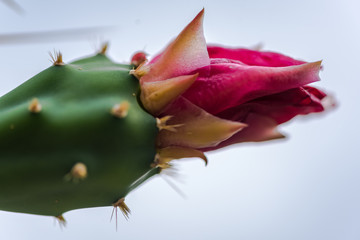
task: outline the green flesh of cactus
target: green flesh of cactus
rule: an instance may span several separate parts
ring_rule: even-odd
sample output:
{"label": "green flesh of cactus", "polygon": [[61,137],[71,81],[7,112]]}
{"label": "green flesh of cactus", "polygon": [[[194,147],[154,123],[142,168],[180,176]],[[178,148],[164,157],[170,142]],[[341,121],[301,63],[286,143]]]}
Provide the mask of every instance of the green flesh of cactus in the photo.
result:
{"label": "green flesh of cactus", "polygon": [[[158,173],[158,169],[150,167],[156,153],[154,140],[157,134],[156,120],[139,106],[136,96],[139,90],[139,83],[129,72],[132,66],[113,63],[105,55],[98,55],[61,66],[52,66],[0,98],[0,210],[55,216],[70,210],[90,207],[109,206],[125,196],[133,189],[147,179]],[[87,177],[83,180],[72,178],[70,173],[73,166],[80,161],[87,166]],[[110,112],[113,106],[125,101],[129,102],[128,116],[121,118],[113,116]],[[34,113],[28,110],[32,98],[37,98],[42,108],[40,112]]]}

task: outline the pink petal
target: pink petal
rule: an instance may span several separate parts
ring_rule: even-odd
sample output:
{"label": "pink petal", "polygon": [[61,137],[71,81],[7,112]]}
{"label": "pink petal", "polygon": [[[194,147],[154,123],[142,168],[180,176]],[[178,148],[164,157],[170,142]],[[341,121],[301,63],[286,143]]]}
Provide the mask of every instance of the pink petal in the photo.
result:
{"label": "pink petal", "polygon": [[221,143],[215,147],[203,149],[201,150],[206,151],[213,150],[237,143],[267,141],[269,140],[283,138],[284,136],[276,130],[276,126],[287,121],[298,115],[302,115],[316,112],[320,112],[324,110],[322,103],[322,101],[327,95],[313,87],[306,86],[299,88],[293,89],[280,93],[257,99],[247,103],[245,103],[222,112],[218,116],[225,119],[242,122],[248,124],[246,128],[235,134],[230,138]]}
{"label": "pink petal", "polygon": [[168,79],[182,75],[186,75],[199,68],[209,65],[210,63],[206,47],[206,42],[203,33],[203,26],[202,28],[204,12],[203,9],[194,19],[191,23],[187,25],[174,41],[169,44],[166,48],[159,56],[156,61],[153,61],[149,63],[150,68],[149,72],[141,78],[141,82],[150,82]]}
{"label": "pink petal", "polygon": [[219,149],[233,144],[247,142],[258,142],[271,140],[285,138],[276,128],[278,124],[272,119],[266,116],[261,115],[254,113],[250,113],[247,117],[247,121],[251,123],[248,127],[237,133],[233,135],[233,136],[214,147],[206,148],[202,149],[202,151],[209,151]]}
{"label": "pink petal", "polygon": [[200,75],[193,85],[182,95],[196,105],[202,108],[209,113],[216,114],[224,110],[238,105],[245,102],[261,97],[285,91],[289,89],[296,88],[319,80],[319,73],[321,62],[315,62],[286,67],[276,67],[248,66],[240,64],[230,63],[211,64],[210,75],[200,69],[198,71]]}
{"label": "pink petal", "polygon": [[279,53],[272,52],[258,51],[248,49],[240,48],[228,48],[217,46],[208,46],[208,51],[210,58],[224,58],[236,60],[240,61],[248,65],[260,66],[279,67],[298,65],[305,63],[304,61],[300,61],[287,56],[283,55]]}
{"label": "pink petal", "polygon": [[310,86],[304,86],[303,88],[311,94],[318,98],[318,99],[322,99],[326,97],[328,95],[318,89]]}
{"label": "pink petal", "polygon": [[244,128],[247,124],[222,119],[212,115],[197,107],[185,99],[181,97],[170,105],[163,115],[172,116],[167,123],[170,127],[175,125],[175,131],[169,131],[165,129],[158,132],[157,145],[160,148],[171,146],[175,146],[193,148],[199,148],[212,147],[227,139]]}
{"label": "pink petal", "polygon": [[303,115],[315,112],[320,112],[324,110],[321,100],[327,95],[316,95],[312,93],[320,93],[320,91],[314,88],[308,87],[304,88],[300,87],[301,88],[292,89],[276,94],[271,95],[260,98],[254,100],[229,109],[222,112],[217,115],[222,118],[235,121],[245,122],[251,126],[253,124],[248,121],[248,115],[254,113],[273,119],[278,125],[287,121],[298,115]]}

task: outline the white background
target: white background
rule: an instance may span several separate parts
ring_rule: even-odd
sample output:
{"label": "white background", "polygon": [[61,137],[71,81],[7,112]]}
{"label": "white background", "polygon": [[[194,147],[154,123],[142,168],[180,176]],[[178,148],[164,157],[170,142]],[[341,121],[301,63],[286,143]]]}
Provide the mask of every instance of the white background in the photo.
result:
{"label": "white background", "polygon": [[99,26],[116,26],[107,32],[95,32],[80,39],[56,40],[16,45],[0,43],[0,95],[5,93],[50,65],[48,51],[61,50],[64,55],[64,61],[70,61],[93,53],[101,41],[110,40],[110,57],[119,62],[127,62],[134,51],[143,50],[155,55],[205,6],[205,36],[208,42],[250,47],[263,42],[265,50],[277,51],[307,61],[323,60],[322,81],[314,85],[333,93],[339,106],[330,113],[306,118],[298,118],[280,127],[289,137],[285,140],[262,144],[244,144],[207,154],[210,164],[205,168],[202,162],[197,160],[185,161],[176,165],[181,175],[172,181],[187,195],[186,199],[182,198],[160,177],[153,179],[127,197],[127,204],[132,210],[131,218],[126,222],[119,213],[117,233],[114,221],[109,223],[112,207],[78,210],[66,213],[67,227],[62,229],[55,223],[53,218],[0,211],[0,239],[179,239],[312,240],[360,240],[360,217],[359,108],[359,81],[360,27],[359,2],[355,0],[334,1],[330,0],[274,1],[257,0],[188,1],[87,1],[83,0],[73,1],[33,1],[17,0],[26,12],[23,16],[17,14],[0,2],[0,34]]}

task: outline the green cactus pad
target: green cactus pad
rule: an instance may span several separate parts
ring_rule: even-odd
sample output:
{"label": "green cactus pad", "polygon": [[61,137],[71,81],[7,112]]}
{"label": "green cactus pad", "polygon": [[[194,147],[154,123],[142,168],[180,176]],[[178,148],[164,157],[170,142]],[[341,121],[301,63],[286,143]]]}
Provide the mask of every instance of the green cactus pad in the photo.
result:
{"label": "green cactus pad", "polygon": [[[139,88],[137,80],[129,72],[131,66],[114,63],[103,54],[91,57],[60,66],[52,66],[0,98],[0,210],[56,216],[73,209],[104,206],[109,206],[126,195],[135,187],[159,171],[150,167],[156,153],[154,140],[157,134],[156,120],[139,106],[136,96]],[[117,117],[111,114],[112,106],[125,102],[129,105],[127,117]],[[86,178],[81,179],[70,173],[74,165],[79,162],[87,166]],[[40,108],[32,110],[30,105],[35,97]]]}

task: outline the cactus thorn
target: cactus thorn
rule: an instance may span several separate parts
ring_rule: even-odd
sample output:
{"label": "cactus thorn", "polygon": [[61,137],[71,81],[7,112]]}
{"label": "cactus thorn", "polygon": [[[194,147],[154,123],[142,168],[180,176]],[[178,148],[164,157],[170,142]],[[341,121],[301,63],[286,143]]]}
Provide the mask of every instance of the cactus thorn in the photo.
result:
{"label": "cactus thorn", "polygon": [[65,218],[61,215],[57,216],[55,216],[55,218],[59,224],[61,229],[64,227],[66,227],[66,222]]}
{"label": "cactus thorn", "polygon": [[28,110],[32,113],[39,113],[42,109],[42,107],[37,98],[33,98],[28,107]]}
{"label": "cactus thorn", "polygon": [[125,198],[120,198],[120,199],[116,201],[116,202],[112,204],[114,208],[113,211],[114,213],[114,209],[116,212],[118,207],[119,208],[124,216],[127,220],[129,219],[129,215],[131,212],[129,208],[125,203]]}
{"label": "cactus thorn", "polygon": [[[172,189],[184,199],[188,198],[187,197],[183,191],[173,182],[169,179],[163,174],[160,175],[160,176]],[[171,177],[172,177],[170,172],[170,174],[165,173]],[[167,172],[165,171],[161,172],[163,173]]]}
{"label": "cactus thorn", "polygon": [[125,101],[124,101],[119,104],[116,104],[112,107],[111,112],[112,115],[118,118],[125,118],[127,115],[130,107],[129,102]]}
{"label": "cactus thorn", "polygon": [[107,55],[106,54],[109,44],[109,42],[104,42],[101,47],[100,52],[99,50],[99,54],[103,55]]}
{"label": "cactus thorn", "polygon": [[85,164],[81,162],[79,162],[74,165],[69,173],[64,176],[65,180],[69,181],[71,180],[75,182],[78,182],[79,180],[83,180],[87,177],[88,171],[87,173],[87,168]]}
{"label": "cactus thorn", "polygon": [[167,125],[167,121],[171,119],[174,116],[167,116],[160,118],[156,118],[157,128],[158,126],[159,131],[163,130],[167,130],[172,132],[176,132],[177,131],[176,128],[183,126],[183,124]]}
{"label": "cactus thorn", "polygon": [[59,50],[58,52],[54,51],[54,53],[49,52],[49,54],[51,58],[51,62],[52,62],[54,66],[60,66],[64,65],[64,63],[62,58],[62,54]]}
{"label": "cactus thorn", "polygon": [[116,225],[116,231],[117,229],[117,209],[118,207],[121,211],[126,220],[130,219],[129,218],[129,215],[131,212],[127,205],[125,203],[125,198],[121,198],[112,204],[113,206],[113,208],[110,220],[111,221],[113,217],[115,211]]}

